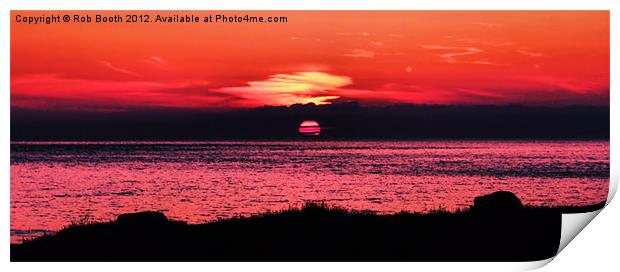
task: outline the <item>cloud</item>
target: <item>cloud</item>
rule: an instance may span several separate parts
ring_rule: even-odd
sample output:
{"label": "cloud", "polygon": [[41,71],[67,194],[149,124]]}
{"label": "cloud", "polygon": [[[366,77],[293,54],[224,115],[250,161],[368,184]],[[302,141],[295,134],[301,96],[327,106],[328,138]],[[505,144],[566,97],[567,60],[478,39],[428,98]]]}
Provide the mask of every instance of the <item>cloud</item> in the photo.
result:
{"label": "cloud", "polygon": [[439,84],[419,82],[414,84],[404,83],[386,83],[374,89],[337,89],[332,93],[341,97],[338,101],[357,101],[364,105],[390,105],[396,103],[469,105],[487,105],[491,104],[498,105],[512,104],[539,105],[571,105],[578,104],[609,105],[609,86],[605,84],[605,78],[597,81],[581,81],[564,78],[548,77],[525,77],[510,79],[511,83],[503,86],[495,83],[485,84],[469,84],[445,82]]}
{"label": "cloud", "polygon": [[544,55],[541,53],[529,52],[530,48],[526,47],[522,47],[522,48],[517,49],[517,52],[523,55],[534,57],[540,57]]}
{"label": "cloud", "polygon": [[341,55],[345,57],[365,58],[371,58],[375,57],[375,53],[372,51],[361,49],[354,49],[347,53]]}
{"label": "cloud", "polygon": [[496,91],[489,91],[480,89],[466,88],[454,88],[454,90],[458,95],[462,97],[466,97],[484,99],[497,99],[505,97],[506,96]]}
{"label": "cloud", "polygon": [[497,28],[502,26],[502,25],[497,23],[481,22],[473,22],[472,25],[485,26],[483,27],[492,28]]}
{"label": "cloud", "polygon": [[547,87],[547,89],[568,91],[573,93],[582,94],[590,93],[595,92],[609,92],[609,83],[608,79],[588,80],[571,79],[567,78],[563,78],[552,76],[534,76],[536,77],[521,78],[522,81],[530,82]]}
{"label": "cloud", "polygon": [[486,61],[474,61],[469,63],[474,64],[485,65],[496,66],[507,66],[506,64],[502,64]]}
{"label": "cloud", "polygon": [[451,46],[431,45],[422,45],[422,48],[430,50],[438,50],[447,51],[456,50],[460,52],[454,52],[446,53],[439,55],[444,62],[453,64],[457,62],[455,57],[463,56],[475,54],[483,52],[483,50],[473,47],[457,47]]}
{"label": "cloud", "polygon": [[343,36],[370,36],[370,33],[368,32],[338,32],[340,33],[336,33],[336,35]]}
{"label": "cloud", "polygon": [[230,102],[239,103],[233,95],[216,92],[209,89],[206,81],[181,81],[161,82],[128,80],[130,81],[116,81],[68,78],[58,74],[34,74],[11,78],[11,96],[16,98],[11,106],[15,107],[30,108],[34,107],[70,110],[79,106],[94,109],[118,110],[130,108],[147,108],[151,107],[166,108],[193,108],[197,109],[210,108],[219,108],[227,106],[239,106]]}
{"label": "cloud", "polygon": [[283,65],[279,66],[275,66],[271,69],[268,70],[270,71],[295,71],[316,72],[326,72],[332,70],[331,66],[320,63],[299,63],[301,64]]}
{"label": "cloud", "polygon": [[487,46],[498,47],[509,46],[516,45],[512,42],[506,42],[486,41],[482,41],[470,38],[459,38],[455,36],[449,35],[442,36],[442,38],[454,40],[455,42],[471,44],[477,44]]}
{"label": "cloud", "polygon": [[475,40],[474,39],[466,38],[458,38],[456,39],[455,40],[455,41],[467,43],[471,44],[475,43]]}
{"label": "cloud", "polygon": [[382,56],[400,56],[407,55],[403,52],[388,52],[384,53],[381,53]]}
{"label": "cloud", "polygon": [[115,66],[110,62],[106,61],[99,61],[99,63],[112,70],[117,72],[135,77],[140,77],[140,75],[136,73],[125,69],[119,68]]}
{"label": "cloud", "polygon": [[154,65],[162,65],[166,63],[166,62],[163,58],[155,56],[150,56],[143,61],[145,62]]}
{"label": "cloud", "polygon": [[247,83],[248,86],[236,87],[229,87],[218,89],[219,92],[230,94],[241,97],[249,101],[247,105],[252,104],[255,106],[270,105],[289,105],[299,103],[314,103],[318,105],[332,103],[329,101],[339,99],[339,95],[333,95],[333,91],[342,87],[352,84],[351,77],[335,75],[323,72],[299,72],[292,74],[275,74],[264,80],[260,81],[252,81]]}
{"label": "cloud", "polygon": [[503,95],[495,91],[489,91],[481,89],[471,88],[439,87],[409,84],[387,83],[375,90],[350,90],[352,89],[340,90],[336,93],[346,100],[350,100],[361,101],[363,104],[386,105],[397,103],[432,104],[480,104],[493,103],[503,99]]}
{"label": "cloud", "polygon": [[[493,52],[496,49],[491,48],[488,50],[485,48],[492,47],[501,47],[512,46],[515,44],[511,42],[480,41],[469,38],[458,38],[454,36],[443,36],[444,38],[451,39],[456,42],[461,44],[465,43],[472,46],[454,46],[432,45],[422,45],[423,48],[430,50],[442,50],[449,51],[458,50],[462,52],[451,52],[439,55],[445,63],[465,63],[481,65],[500,66],[509,66],[506,64],[499,63],[486,60],[468,61],[457,61],[455,57],[463,56],[481,53],[487,51]],[[486,49],[477,48],[481,46]],[[538,54],[533,53],[536,57]]]}
{"label": "cloud", "polygon": [[482,42],[481,44],[488,46],[497,46],[495,47],[510,46],[515,44],[511,42],[510,42]]}

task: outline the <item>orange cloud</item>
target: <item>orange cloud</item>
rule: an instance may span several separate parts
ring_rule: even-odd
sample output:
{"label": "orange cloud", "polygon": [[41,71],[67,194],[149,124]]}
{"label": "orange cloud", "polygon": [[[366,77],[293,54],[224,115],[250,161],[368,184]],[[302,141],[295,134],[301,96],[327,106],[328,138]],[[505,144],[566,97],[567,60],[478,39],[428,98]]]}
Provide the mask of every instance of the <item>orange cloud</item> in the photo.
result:
{"label": "orange cloud", "polygon": [[140,75],[134,72],[130,71],[126,69],[121,68],[114,66],[111,62],[103,61],[99,61],[102,65],[116,72],[118,72],[122,74],[129,75],[135,77],[139,77]]}
{"label": "orange cloud", "polygon": [[376,54],[372,51],[361,49],[354,49],[349,52],[342,55],[342,56],[346,57],[365,58],[373,58],[375,55]]}
{"label": "orange cloud", "polygon": [[229,87],[220,89],[217,91],[224,93],[232,94],[248,100],[256,102],[256,105],[289,105],[297,103],[314,103],[318,105],[325,104],[329,104],[331,100],[339,99],[339,96],[331,95],[328,92],[336,89],[352,84],[351,77],[335,75],[323,72],[299,72],[292,74],[276,74],[263,81],[254,81],[248,82],[248,86],[238,87]]}
{"label": "orange cloud", "polygon": [[148,81],[114,81],[68,78],[55,74],[38,74],[14,78],[11,82],[11,106],[25,108],[42,108],[51,107],[57,109],[74,109],[78,106],[90,110],[96,110],[100,108],[109,109],[141,108],[148,107],[179,108],[213,108],[223,104],[233,105],[237,98],[233,96],[210,91],[207,87],[207,81],[186,81],[170,82]]}
{"label": "orange cloud", "polygon": [[475,54],[483,52],[481,49],[473,47],[455,47],[451,46],[431,45],[425,45],[421,46],[425,49],[434,50],[439,50],[446,51],[455,50],[460,52],[452,52],[446,53],[439,55],[444,62],[453,64],[457,62],[455,57]]}

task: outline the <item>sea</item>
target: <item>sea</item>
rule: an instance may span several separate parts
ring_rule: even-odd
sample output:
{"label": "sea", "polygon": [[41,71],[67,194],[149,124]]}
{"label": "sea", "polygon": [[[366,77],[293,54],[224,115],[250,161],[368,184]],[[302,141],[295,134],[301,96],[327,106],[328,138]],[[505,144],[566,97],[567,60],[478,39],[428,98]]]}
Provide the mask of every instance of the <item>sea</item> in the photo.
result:
{"label": "sea", "polygon": [[171,219],[200,223],[285,209],[317,201],[350,209],[374,211],[378,213],[413,212],[467,209],[475,197],[500,190],[511,191],[527,205],[540,206],[582,206],[596,204],[606,200],[608,195],[610,163],[608,141],[291,141],[285,142],[11,142],[10,191],[11,242],[16,243],[47,233],[51,233],[73,223],[112,220],[119,214],[149,210],[162,211]]}

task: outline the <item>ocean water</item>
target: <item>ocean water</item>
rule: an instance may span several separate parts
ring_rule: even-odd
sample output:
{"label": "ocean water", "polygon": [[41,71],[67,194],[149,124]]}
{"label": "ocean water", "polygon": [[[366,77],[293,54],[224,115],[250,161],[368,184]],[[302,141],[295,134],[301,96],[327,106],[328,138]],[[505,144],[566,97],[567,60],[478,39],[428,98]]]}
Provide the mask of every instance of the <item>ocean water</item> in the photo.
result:
{"label": "ocean water", "polygon": [[307,201],[321,201],[348,208],[388,213],[407,211],[453,210],[471,206],[474,197],[500,190],[513,191],[525,204],[543,206],[571,205],[578,206],[595,204],[607,199],[609,179],[609,141],[460,141],[304,142],[110,142],[82,143],[77,142],[11,143],[11,241],[15,242],[83,220],[109,220],[122,213],[149,210],[164,211],[168,217],[195,223],[278,210],[300,205]]}

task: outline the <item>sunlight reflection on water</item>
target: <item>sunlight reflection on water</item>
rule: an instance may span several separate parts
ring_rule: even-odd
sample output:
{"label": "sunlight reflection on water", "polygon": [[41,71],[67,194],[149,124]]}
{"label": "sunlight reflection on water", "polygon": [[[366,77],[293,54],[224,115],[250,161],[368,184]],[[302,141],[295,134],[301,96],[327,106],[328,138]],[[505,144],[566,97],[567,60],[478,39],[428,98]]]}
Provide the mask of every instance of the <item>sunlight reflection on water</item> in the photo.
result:
{"label": "sunlight reflection on water", "polygon": [[609,177],[609,142],[605,141],[421,141],[417,142],[274,142],[158,143],[154,142],[100,143],[11,143],[11,229],[14,242],[33,233],[27,230],[55,230],[86,217],[107,220],[121,213],[146,210],[162,210],[171,218],[195,223],[236,216],[242,216],[299,205],[305,201],[318,200],[349,208],[373,210],[382,213],[464,208],[470,205],[474,197],[498,190],[513,191],[525,204],[551,206],[558,205],[588,205],[604,201],[607,196]]}

